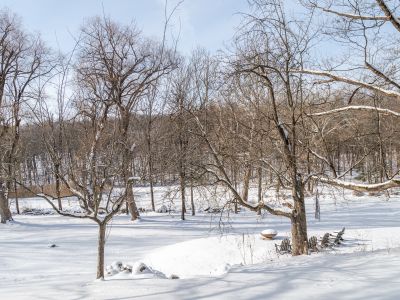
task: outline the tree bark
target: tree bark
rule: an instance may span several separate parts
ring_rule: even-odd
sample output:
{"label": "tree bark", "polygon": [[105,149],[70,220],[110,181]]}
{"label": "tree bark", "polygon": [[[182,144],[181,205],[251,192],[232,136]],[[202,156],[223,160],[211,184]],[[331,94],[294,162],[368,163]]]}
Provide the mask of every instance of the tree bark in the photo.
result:
{"label": "tree bark", "polygon": [[58,205],[58,209],[61,211],[62,210],[61,193],[60,175],[60,166],[59,164],[55,164],[55,171],[56,189],[56,193]]}
{"label": "tree bark", "polygon": [[193,179],[191,179],[190,191],[191,203],[192,216],[195,216],[195,209],[194,198],[193,183]]}
{"label": "tree bark", "polygon": [[[258,201],[259,203],[263,201],[262,188],[262,169],[260,165],[258,168]],[[257,212],[258,215],[261,215],[261,209],[258,209]]]}
{"label": "tree bark", "polygon": [[148,125],[147,139],[148,153],[148,161],[149,175],[150,191],[151,201],[152,211],[156,211],[155,210],[154,189],[153,188],[154,183],[153,182],[153,163],[152,148],[151,129],[151,123],[152,125],[151,119]]}
{"label": "tree bark", "polygon": [[127,197],[126,201],[128,209],[131,215],[131,220],[133,221],[137,220],[140,216],[136,203],[134,199],[134,196],[131,183],[129,183],[127,189],[128,187],[127,194],[126,192]]}
{"label": "tree bark", "polygon": [[152,167],[152,163],[149,162],[149,175],[150,191],[151,201],[152,211],[155,211],[155,207],[154,190],[153,176]]}
{"label": "tree bark", "polygon": [[307,226],[305,206],[304,199],[304,195],[303,191],[297,188],[293,191],[297,194],[293,196],[294,200],[294,209],[292,213],[291,220],[292,245],[292,255],[295,256],[304,254],[308,254],[308,247],[307,240],[308,242],[307,231]]}
{"label": "tree bark", "polygon": [[128,110],[121,109],[121,133],[123,148],[123,169],[122,171],[125,183],[128,190],[126,194],[126,201],[128,209],[131,215],[131,220],[133,221],[139,218],[140,215],[135,202],[133,193],[132,188],[132,183],[130,178],[133,176],[132,171],[130,167],[132,161],[131,156],[132,156],[131,145],[128,144],[128,132],[130,121],[130,115]]}
{"label": "tree bark", "polygon": [[0,218],[1,223],[5,224],[7,221],[11,221],[12,220],[12,216],[11,212],[9,208],[9,203],[8,198],[4,189],[5,189],[4,184],[0,182]]}
{"label": "tree bark", "polygon": [[104,260],[105,238],[106,228],[106,224],[99,223],[98,244],[97,263],[97,279],[104,279]]}
{"label": "tree bark", "polygon": [[245,176],[243,186],[243,195],[242,197],[244,201],[247,201],[248,199],[249,188],[250,180],[251,175],[252,167],[251,165],[248,165],[245,172]]}
{"label": "tree bark", "polygon": [[14,180],[14,184],[15,196],[15,202],[17,214],[20,214],[19,202],[18,195],[17,182],[18,181]]}
{"label": "tree bark", "polygon": [[183,171],[183,169],[180,173],[180,183],[181,201],[181,220],[185,220],[186,205],[185,200],[185,175]]}

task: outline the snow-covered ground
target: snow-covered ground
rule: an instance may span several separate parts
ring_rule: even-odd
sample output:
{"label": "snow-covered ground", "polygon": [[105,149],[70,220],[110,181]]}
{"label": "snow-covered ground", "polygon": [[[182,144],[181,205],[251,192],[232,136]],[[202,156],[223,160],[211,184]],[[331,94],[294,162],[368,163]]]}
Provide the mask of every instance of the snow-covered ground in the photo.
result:
{"label": "snow-covered ground", "polygon": [[[307,199],[309,235],[321,236],[326,232],[334,232],[346,227],[344,244],[331,251],[299,257],[276,254],[274,244],[291,234],[288,219],[268,215],[258,216],[251,212],[243,211],[237,215],[199,213],[194,217],[188,215],[188,220],[181,221],[178,213],[143,213],[141,221],[132,223],[126,215],[116,216],[108,228],[106,248],[106,264],[111,265],[115,261],[136,265],[141,262],[169,277],[174,274],[180,278],[175,280],[152,276],[138,276],[127,274],[107,277],[105,281],[95,281],[97,236],[97,226],[90,221],[50,215],[17,215],[13,223],[0,226],[0,299],[217,299],[398,299],[400,292],[400,196],[357,196],[336,191],[334,196],[327,193],[320,195],[321,221],[314,219],[314,198]],[[174,209],[173,190],[165,197],[166,188],[156,188],[157,207],[164,205]],[[22,208],[46,208],[47,204],[38,198],[19,201]],[[136,191],[139,207],[148,207],[148,189],[142,187]],[[272,241],[260,239],[260,232],[265,229],[276,229],[279,235]],[[204,208],[218,200],[195,194],[198,208]],[[73,208],[76,202],[72,199],[64,205]],[[48,247],[54,244],[58,247]]]}

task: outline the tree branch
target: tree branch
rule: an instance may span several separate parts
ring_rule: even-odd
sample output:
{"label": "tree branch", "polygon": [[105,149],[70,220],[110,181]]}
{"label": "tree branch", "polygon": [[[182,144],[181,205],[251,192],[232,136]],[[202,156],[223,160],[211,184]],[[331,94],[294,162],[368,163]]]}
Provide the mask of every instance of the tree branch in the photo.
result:
{"label": "tree branch", "polygon": [[382,94],[386,96],[395,97],[399,99],[400,101],[400,93],[392,90],[384,89],[372,84],[366,83],[362,81],[351,79],[347,77],[337,75],[327,71],[309,70],[311,69],[293,70],[292,68],[291,72],[294,73],[300,73],[312,75],[321,76],[327,77],[339,82],[343,82],[352,85],[362,87],[369,90]]}
{"label": "tree branch", "polygon": [[321,112],[317,113],[307,114],[310,116],[324,116],[326,115],[339,113],[349,111],[367,111],[376,112],[387,115],[391,115],[396,117],[400,117],[400,113],[389,109],[379,108],[378,107],[361,105],[360,106],[352,105],[353,106],[348,106]]}
{"label": "tree branch", "polygon": [[341,187],[345,189],[357,191],[362,192],[378,192],[386,190],[391,188],[400,187],[400,179],[391,179],[387,181],[381,183],[373,184],[366,184],[350,182],[324,177],[312,176],[312,179],[332,186]]}

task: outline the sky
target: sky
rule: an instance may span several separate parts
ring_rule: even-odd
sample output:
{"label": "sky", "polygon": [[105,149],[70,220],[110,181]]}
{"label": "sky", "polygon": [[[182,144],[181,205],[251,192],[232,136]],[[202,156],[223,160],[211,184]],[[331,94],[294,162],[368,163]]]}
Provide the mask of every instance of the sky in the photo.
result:
{"label": "sky", "polygon": [[[48,45],[55,49],[65,52],[72,50],[74,43],[74,37],[78,36],[79,29],[83,22],[91,17],[104,14],[110,17],[115,21],[125,24],[135,23],[145,36],[153,38],[160,38],[163,32],[165,0],[1,0],[0,7],[7,8],[22,18],[23,27],[33,32],[39,32]],[[172,40],[172,35],[179,36],[178,50],[184,54],[188,54],[197,47],[202,47],[214,52],[228,45],[235,31],[235,27],[239,25],[240,19],[238,12],[248,12],[248,5],[246,0],[184,0],[174,15],[168,31],[169,40]],[[168,0],[168,11],[172,10],[179,0]]]}

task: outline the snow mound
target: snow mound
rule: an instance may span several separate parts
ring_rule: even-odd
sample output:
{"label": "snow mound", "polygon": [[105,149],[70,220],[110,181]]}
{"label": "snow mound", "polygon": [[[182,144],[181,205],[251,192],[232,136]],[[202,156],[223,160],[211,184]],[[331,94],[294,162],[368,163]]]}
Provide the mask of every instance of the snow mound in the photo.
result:
{"label": "snow mound", "polygon": [[153,270],[158,270],[170,278],[176,276],[180,278],[211,277],[218,276],[225,274],[235,265],[242,265],[253,264],[263,262],[269,258],[276,257],[274,242],[264,241],[255,235],[229,235],[221,237],[212,237],[196,239],[171,245],[157,249],[144,257],[142,261]]}
{"label": "snow mound", "polygon": [[264,235],[276,235],[277,233],[277,231],[273,229],[266,229],[262,231],[261,234]]}
{"label": "snow mound", "polygon": [[[263,240],[259,235],[253,234],[244,234],[240,235],[228,235],[220,237],[214,237],[202,238],[179,243],[159,248],[145,256],[141,261],[152,270],[157,270],[169,278],[176,276],[180,278],[217,277],[226,274],[233,266],[247,265],[291,259],[291,255],[277,255],[275,248],[275,243],[280,244],[281,240],[289,237],[284,235],[279,235],[275,240]],[[345,240],[342,244],[334,249],[327,249],[315,255],[322,255],[333,251],[338,254],[361,252],[400,247],[400,228],[387,228],[375,228],[356,230],[350,230],[346,231]],[[324,235],[325,231],[314,231],[309,233],[309,236],[315,235],[320,238]]]}

